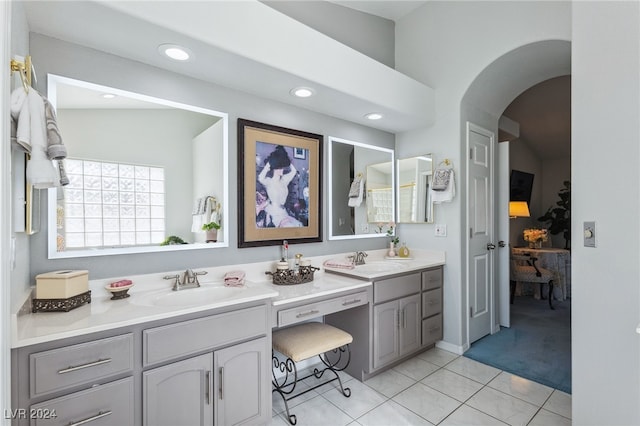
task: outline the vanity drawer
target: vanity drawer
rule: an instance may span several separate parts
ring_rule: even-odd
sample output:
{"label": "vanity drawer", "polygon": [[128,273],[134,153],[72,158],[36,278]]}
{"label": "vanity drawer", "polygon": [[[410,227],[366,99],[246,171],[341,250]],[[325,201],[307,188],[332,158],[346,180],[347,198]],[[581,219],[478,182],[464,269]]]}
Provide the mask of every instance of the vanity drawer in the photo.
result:
{"label": "vanity drawer", "polygon": [[435,269],[429,270],[422,272],[422,290],[428,290],[437,288],[442,287],[443,281],[442,272],[442,268]]}
{"label": "vanity drawer", "polygon": [[143,331],[143,365],[146,366],[188,355],[247,339],[265,335],[269,329],[269,324],[266,305],[244,309],[149,329]]}
{"label": "vanity drawer", "polygon": [[422,308],[423,318],[425,318],[441,312],[442,310],[442,291],[441,287],[436,289],[427,291],[422,293]]}
{"label": "vanity drawer", "polygon": [[393,278],[377,281],[374,284],[374,303],[379,303],[390,300],[417,293],[420,291],[420,283],[421,281],[419,273],[414,273]]}
{"label": "vanity drawer", "polygon": [[428,345],[442,339],[443,334],[442,325],[442,315],[438,314],[422,321],[422,345]]}
{"label": "vanity drawer", "polygon": [[130,372],[133,367],[133,333],[122,335],[32,354],[29,355],[30,381],[30,396],[35,397],[83,384],[89,384],[116,374]]}
{"label": "vanity drawer", "polygon": [[128,378],[96,386],[89,389],[37,404],[31,406],[29,412],[31,420],[31,426],[63,426],[89,424],[93,426],[134,425],[134,406],[133,377]]}
{"label": "vanity drawer", "polygon": [[368,296],[366,291],[357,293],[317,302],[279,311],[278,314],[278,327],[284,326],[305,321],[305,320],[322,316],[359,306],[364,305],[368,303]]}

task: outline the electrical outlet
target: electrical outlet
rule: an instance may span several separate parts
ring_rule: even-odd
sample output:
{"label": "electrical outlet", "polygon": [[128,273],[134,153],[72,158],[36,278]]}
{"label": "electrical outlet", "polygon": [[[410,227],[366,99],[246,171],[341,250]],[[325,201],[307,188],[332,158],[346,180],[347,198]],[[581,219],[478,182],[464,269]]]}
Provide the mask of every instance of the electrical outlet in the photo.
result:
{"label": "electrical outlet", "polygon": [[447,235],[447,226],[443,224],[437,224],[436,223],[434,232],[435,236],[442,237],[446,237]]}

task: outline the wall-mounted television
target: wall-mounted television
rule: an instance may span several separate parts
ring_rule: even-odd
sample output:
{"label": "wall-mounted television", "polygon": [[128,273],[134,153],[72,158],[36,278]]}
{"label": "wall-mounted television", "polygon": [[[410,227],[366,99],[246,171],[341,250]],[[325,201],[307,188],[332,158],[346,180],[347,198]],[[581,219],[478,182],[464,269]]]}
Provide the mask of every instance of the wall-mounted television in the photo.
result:
{"label": "wall-mounted television", "polygon": [[531,201],[531,196],[534,174],[529,173],[516,170],[512,170],[510,177],[510,201],[526,201],[529,206]]}

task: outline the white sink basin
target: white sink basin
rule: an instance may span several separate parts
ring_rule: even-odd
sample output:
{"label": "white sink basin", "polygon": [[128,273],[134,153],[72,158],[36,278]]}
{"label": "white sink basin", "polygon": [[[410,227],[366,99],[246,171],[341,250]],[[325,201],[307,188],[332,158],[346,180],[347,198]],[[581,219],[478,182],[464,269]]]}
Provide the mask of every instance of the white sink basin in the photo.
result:
{"label": "white sink basin", "polygon": [[355,267],[354,271],[362,273],[369,273],[388,272],[395,271],[401,269],[405,269],[408,265],[400,262],[390,261],[374,261],[363,264],[365,265],[359,265]]}
{"label": "white sink basin", "polygon": [[246,289],[243,287],[227,287],[220,285],[211,285],[194,288],[189,288],[176,291],[169,290],[158,294],[150,295],[146,298],[137,301],[138,303],[155,306],[175,306],[179,307],[184,306],[204,305],[210,303],[222,301],[239,296]]}

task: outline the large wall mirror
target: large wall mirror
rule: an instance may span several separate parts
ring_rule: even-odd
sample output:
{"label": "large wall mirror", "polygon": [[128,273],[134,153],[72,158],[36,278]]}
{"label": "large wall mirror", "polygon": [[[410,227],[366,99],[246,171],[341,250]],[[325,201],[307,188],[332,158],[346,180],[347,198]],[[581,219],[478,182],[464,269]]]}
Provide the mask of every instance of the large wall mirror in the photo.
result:
{"label": "large wall mirror", "polygon": [[398,204],[398,223],[434,223],[433,204],[431,194],[431,182],[433,170],[432,157],[430,153],[424,155],[397,160]]}
{"label": "large wall mirror", "polygon": [[[49,258],[75,257],[210,248],[228,246],[228,117],[225,113],[177,103],[54,75],[48,75],[48,96],[57,111],[58,126],[68,153],[63,167],[70,184],[60,188],[50,188],[48,196],[48,232]],[[203,231],[202,226],[215,221],[220,227],[215,238]]]}
{"label": "large wall mirror", "polygon": [[378,224],[394,221],[395,215],[395,191],[394,180],[395,172],[394,151],[390,149],[342,139],[330,137],[328,150],[329,158],[329,216],[329,240],[360,238],[385,237],[386,234],[378,232]]}

